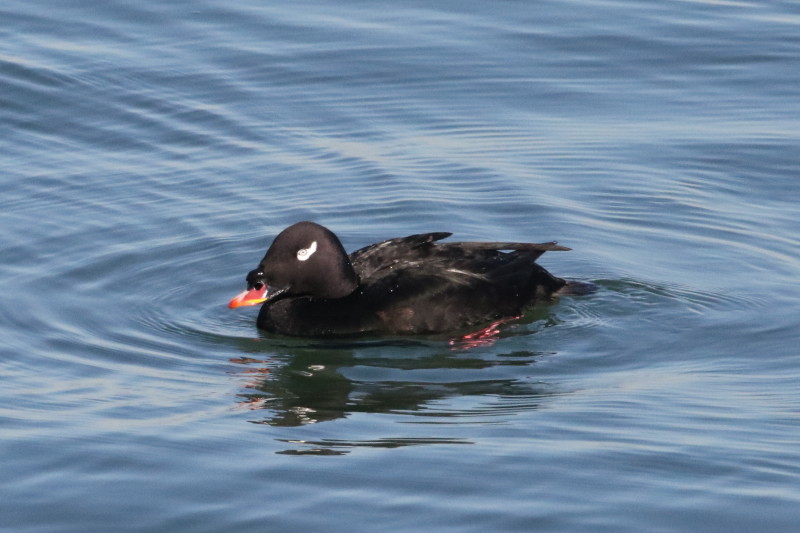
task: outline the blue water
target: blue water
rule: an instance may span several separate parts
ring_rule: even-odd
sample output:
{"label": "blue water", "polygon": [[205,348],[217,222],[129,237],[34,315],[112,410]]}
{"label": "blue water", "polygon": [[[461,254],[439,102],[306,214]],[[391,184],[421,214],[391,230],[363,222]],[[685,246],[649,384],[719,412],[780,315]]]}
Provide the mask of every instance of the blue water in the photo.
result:
{"label": "blue water", "polygon": [[[0,250],[0,468],[0,530],[17,532],[232,531],[311,531],[794,532],[800,514],[800,3],[739,1],[347,2],[8,0],[0,8]],[[256,308],[232,311],[225,307],[278,231],[304,218],[330,226],[349,250],[380,240],[425,231],[450,231],[463,240],[558,241],[574,251],[544,254],[540,262],[556,275],[596,283],[598,292],[537,307],[490,342],[473,345],[428,338],[326,342],[268,336],[255,330]]]}

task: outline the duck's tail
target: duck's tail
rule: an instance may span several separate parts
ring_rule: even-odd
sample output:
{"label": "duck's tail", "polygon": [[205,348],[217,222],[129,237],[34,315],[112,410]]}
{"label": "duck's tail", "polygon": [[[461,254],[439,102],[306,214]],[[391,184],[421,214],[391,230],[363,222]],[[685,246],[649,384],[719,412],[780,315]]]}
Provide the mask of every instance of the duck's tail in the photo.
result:
{"label": "duck's tail", "polygon": [[554,296],[584,296],[595,292],[598,288],[598,286],[592,283],[573,280],[566,280],[566,284],[559,289],[554,294]]}

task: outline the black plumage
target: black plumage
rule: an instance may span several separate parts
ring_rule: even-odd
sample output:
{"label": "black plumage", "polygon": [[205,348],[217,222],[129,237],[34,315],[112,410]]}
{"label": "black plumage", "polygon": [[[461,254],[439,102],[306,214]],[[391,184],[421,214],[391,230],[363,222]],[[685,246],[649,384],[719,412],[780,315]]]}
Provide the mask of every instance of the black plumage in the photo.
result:
{"label": "black plumage", "polygon": [[247,275],[248,290],[263,292],[263,298],[254,299],[255,304],[264,301],[257,320],[258,328],[286,335],[317,337],[393,334],[422,334],[466,331],[498,320],[520,316],[527,307],[552,298],[568,282],[552,275],[534,261],[546,251],[570,250],[553,242],[539,244],[504,242],[437,242],[452,235],[446,232],[428,233],[392,239],[367,246],[347,255],[338,238],[330,230],[312,222],[300,222],[286,229],[277,236],[259,266]]}

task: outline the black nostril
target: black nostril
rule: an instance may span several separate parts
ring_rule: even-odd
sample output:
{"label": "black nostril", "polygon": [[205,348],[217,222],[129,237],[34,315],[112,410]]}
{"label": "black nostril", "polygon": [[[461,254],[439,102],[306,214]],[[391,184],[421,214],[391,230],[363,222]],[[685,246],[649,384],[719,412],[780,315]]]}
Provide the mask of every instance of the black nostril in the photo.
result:
{"label": "black nostril", "polygon": [[260,282],[258,282],[254,284],[254,289],[259,290],[260,290],[263,288],[264,284]]}

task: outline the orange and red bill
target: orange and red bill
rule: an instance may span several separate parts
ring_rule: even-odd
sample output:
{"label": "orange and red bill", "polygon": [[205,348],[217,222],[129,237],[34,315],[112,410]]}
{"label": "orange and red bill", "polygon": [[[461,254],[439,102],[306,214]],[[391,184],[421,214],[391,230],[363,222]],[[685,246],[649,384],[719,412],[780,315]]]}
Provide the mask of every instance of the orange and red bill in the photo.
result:
{"label": "orange and red bill", "polygon": [[259,304],[267,300],[268,296],[267,294],[268,290],[266,285],[262,285],[259,289],[255,288],[243,291],[236,296],[229,302],[228,307],[232,309],[243,306],[251,306]]}

